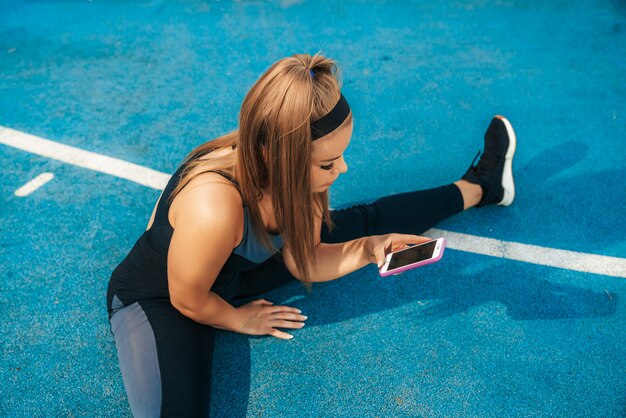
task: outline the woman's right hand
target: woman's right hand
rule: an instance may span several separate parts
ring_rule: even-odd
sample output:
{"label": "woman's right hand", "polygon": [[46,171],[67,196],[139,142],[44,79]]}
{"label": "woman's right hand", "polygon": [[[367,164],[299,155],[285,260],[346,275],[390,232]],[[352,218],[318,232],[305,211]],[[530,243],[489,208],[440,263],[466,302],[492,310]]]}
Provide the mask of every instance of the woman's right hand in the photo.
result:
{"label": "woman's right hand", "polygon": [[250,335],[269,335],[283,339],[292,339],[293,335],[278,330],[275,328],[287,328],[298,329],[302,328],[307,317],[301,314],[300,309],[284,306],[274,306],[273,303],[263,299],[259,299],[237,308],[242,324],[238,332]]}
{"label": "woman's right hand", "polygon": [[368,236],[365,243],[365,247],[370,261],[377,264],[379,268],[382,266],[388,253],[398,251],[412,245],[420,244],[425,242],[432,241],[432,238],[414,235],[391,233],[392,234]]}

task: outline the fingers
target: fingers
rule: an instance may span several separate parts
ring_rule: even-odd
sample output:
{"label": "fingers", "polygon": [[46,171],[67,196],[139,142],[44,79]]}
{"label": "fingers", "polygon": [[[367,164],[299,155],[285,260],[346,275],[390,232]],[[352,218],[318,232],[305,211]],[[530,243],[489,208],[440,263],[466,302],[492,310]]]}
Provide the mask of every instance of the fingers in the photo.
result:
{"label": "fingers", "polygon": [[274,306],[268,310],[272,313],[286,312],[291,313],[300,314],[301,312],[299,309],[286,306]]}
{"label": "fingers", "polygon": [[272,331],[267,334],[278,338],[288,340],[293,338],[293,335],[289,334],[285,332],[274,329]]}
{"label": "fingers", "polygon": [[375,247],[373,256],[379,268],[383,265],[388,253],[397,251],[408,248],[409,246],[423,243],[434,240],[431,238],[407,234],[389,234],[384,242]]}
{"label": "fingers", "polygon": [[382,255],[377,255],[376,258],[376,263],[378,268],[381,268],[383,266],[385,258],[384,259],[384,254]]}
{"label": "fingers", "polygon": [[295,321],[305,321],[308,317],[304,315],[298,314],[293,314],[289,313],[289,314],[276,315],[278,316],[274,319],[283,319]]}
{"label": "fingers", "polygon": [[264,299],[260,299],[252,302],[250,303],[255,304],[261,306],[269,306],[273,305],[273,303]]}
{"label": "fingers", "polygon": [[268,334],[277,338],[284,339],[292,339],[293,335],[287,333],[276,329],[277,328],[296,329],[300,329],[304,327],[304,322],[297,322],[299,321],[303,321],[307,319],[306,316],[294,313],[278,312],[274,314],[275,318],[270,321],[269,324],[272,328]]}
{"label": "fingers", "polygon": [[275,325],[278,323],[285,324],[283,323],[294,324],[300,324],[304,325],[303,321],[305,321],[308,317],[303,315],[290,313],[275,313],[270,320],[272,321],[272,326],[278,326],[283,327],[280,325]]}
{"label": "fingers", "polygon": [[396,242],[398,243],[394,243],[393,247],[391,248],[390,252],[394,252],[405,249],[410,247],[411,245],[401,242]]}
{"label": "fingers", "polygon": [[392,238],[390,237],[385,241],[383,245],[377,246],[374,251],[374,255],[376,260],[377,265],[380,269],[384,263],[387,253],[391,250],[393,242]]}
{"label": "fingers", "polygon": [[413,245],[416,245],[431,241],[434,239],[415,235],[399,234],[395,234],[392,238],[393,244],[390,251],[393,252],[408,248]]}
{"label": "fingers", "polygon": [[435,240],[432,238],[414,235],[409,235],[408,234],[406,243],[409,244],[419,244],[431,241]]}
{"label": "fingers", "polygon": [[284,328],[297,329],[304,327],[304,322],[298,322],[283,320],[275,320],[271,322],[272,327]]}
{"label": "fingers", "polygon": [[301,310],[292,307],[284,306],[273,306],[273,303],[264,299],[260,299],[250,303],[261,307],[259,313],[261,313],[261,320],[266,326],[265,330],[260,330],[261,334],[270,335],[277,338],[288,340],[293,338],[293,335],[287,333],[276,329],[276,327],[292,329],[300,329],[304,326],[304,322],[308,317],[301,314]]}

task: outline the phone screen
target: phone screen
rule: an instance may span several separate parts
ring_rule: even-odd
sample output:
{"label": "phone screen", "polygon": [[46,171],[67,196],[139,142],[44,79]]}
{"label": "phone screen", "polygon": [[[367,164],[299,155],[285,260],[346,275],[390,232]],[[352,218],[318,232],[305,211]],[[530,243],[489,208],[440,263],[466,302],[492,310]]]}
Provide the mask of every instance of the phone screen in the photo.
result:
{"label": "phone screen", "polygon": [[395,253],[393,253],[387,269],[388,271],[418,262],[432,258],[434,251],[436,247],[437,241],[431,241],[424,244],[417,245],[405,250]]}

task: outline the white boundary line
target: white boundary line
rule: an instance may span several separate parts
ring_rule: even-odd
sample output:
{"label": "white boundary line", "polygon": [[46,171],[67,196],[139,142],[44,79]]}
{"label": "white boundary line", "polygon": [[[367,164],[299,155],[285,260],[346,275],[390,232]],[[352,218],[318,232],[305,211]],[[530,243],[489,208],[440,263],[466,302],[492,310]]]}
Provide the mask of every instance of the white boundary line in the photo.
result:
{"label": "white boundary line", "polygon": [[[557,249],[494,239],[436,229],[431,229],[426,234],[438,237],[442,236],[447,239],[449,248],[457,250],[530,263],[589,273],[626,278],[626,259]],[[171,175],[121,160],[58,143],[8,128],[0,126],[0,143],[34,154],[46,157],[132,181],[139,184],[159,190],[164,188]]]}
{"label": "white boundary line", "polygon": [[32,180],[28,182],[14,192],[15,196],[24,197],[29,195],[47,183],[54,178],[54,174],[50,173],[42,173],[36,177]]}
{"label": "white boundary line", "polygon": [[428,236],[446,238],[448,248],[468,252],[553,267],[624,278],[626,277],[626,259],[622,258],[577,252],[506,241],[442,230],[433,228],[427,232]]}
{"label": "white boundary line", "polygon": [[0,143],[34,154],[64,162],[124,179],[149,187],[160,190],[164,188],[171,175],[167,174],[129,162],[73,147],[45,139],[8,128],[0,126]]}

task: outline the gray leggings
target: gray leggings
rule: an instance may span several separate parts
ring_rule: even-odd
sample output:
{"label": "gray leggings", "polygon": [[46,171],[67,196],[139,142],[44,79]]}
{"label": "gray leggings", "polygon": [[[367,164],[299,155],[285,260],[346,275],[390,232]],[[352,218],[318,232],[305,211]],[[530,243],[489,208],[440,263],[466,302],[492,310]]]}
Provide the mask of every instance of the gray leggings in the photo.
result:
{"label": "gray leggings", "polygon": [[110,322],[116,345],[123,378],[131,409],[135,416],[158,417],[160,413],[162,397],[161,390],[161,377],[157,353],[155,336],[145,313],[137,301],[128,306],[118,310],[111,318]]}

